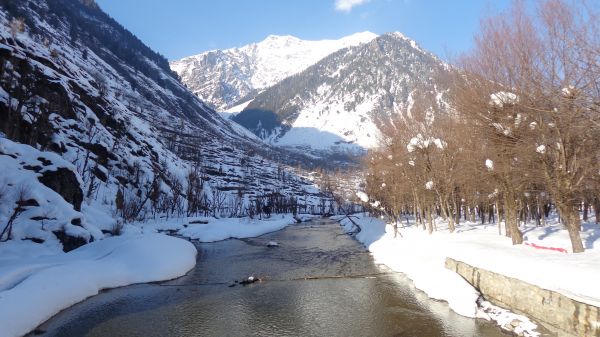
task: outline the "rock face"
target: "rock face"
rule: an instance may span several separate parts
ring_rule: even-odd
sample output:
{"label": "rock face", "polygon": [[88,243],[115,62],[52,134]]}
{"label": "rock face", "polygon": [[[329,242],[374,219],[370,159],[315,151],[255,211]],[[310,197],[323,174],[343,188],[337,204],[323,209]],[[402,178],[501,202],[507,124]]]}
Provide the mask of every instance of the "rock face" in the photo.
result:
{"label": "rock face", "polygon": [[81,237],[73,236],[68,234],[64,231],[53,231],[53,233],[61,243],[63,247],[63,252],[67,252],[71,251],[88,243],[86,239]]}
{"label": "rock face", "polygon": [[73,205],[74,209],[77,211],[81,211],[81,204],[83,200],[83,193],[80,187],[79,182],[75,173],[69,169],[65,168],[59,168],[55,171],[49,171],[43,172],[41,176],[38,179],[41,183],[58,193],[68,202]]}
{"label": "rock face", "polygon": [[499,306],[527,315],[551,329],[556,331],[559,336],[574,336],[595,337],[600,336],[600,308],[576,300],[556,292],[541,288],[523,281],[471,266],[463,262],[448,258],[446,258],[446,268],[455,271],[481,292],[486,299]]}

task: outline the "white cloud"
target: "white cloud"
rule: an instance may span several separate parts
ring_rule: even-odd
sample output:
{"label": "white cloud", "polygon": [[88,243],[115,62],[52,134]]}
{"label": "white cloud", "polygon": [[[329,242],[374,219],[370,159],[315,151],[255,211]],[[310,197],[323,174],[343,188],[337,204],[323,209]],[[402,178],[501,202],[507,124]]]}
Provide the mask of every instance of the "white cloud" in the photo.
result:
{"label": "white cloud", "polygon": [[349,12],[351,11],[353,7],[361,5],[369,2],[372,0],[335,0],[335,9],[338,11]]}

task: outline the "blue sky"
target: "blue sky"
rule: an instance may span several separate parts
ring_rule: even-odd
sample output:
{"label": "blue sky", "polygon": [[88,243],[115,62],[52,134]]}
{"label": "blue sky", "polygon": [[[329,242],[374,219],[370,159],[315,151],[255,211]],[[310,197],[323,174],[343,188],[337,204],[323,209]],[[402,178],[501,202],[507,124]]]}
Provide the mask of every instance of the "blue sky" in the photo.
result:
{"label": "blue sky", "polygon": [[293,35],[303,39],[316,39],[337,38],[366,30],[380,34],[392,31],[398,31],[415,40],[424,48],[445,59],[459,54],[471,48],[473,34],[477,31],[481,18],[494,14],[508,7],[511,0],[217,0],[96,0],[101,8],[131,31],[148,45],[171,60],[213,49],[225,49],[263,40],[268,34]]}

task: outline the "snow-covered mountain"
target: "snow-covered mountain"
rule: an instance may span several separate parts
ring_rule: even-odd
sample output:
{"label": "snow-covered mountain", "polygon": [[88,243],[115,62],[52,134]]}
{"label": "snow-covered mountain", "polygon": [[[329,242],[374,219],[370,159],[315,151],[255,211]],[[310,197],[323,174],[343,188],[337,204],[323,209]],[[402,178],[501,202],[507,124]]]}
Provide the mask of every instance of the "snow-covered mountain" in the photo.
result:
{"label": "snow-covered mountain", "polygon": [[251,202],[268,195],[316,206],[321,195],[313,182],[294,173],[286,164],[295,165],[306,158],[266,146],[240,125],[224,119],[185,88],[172,71],[166,59],[146,46],[132,34],[102,11],[93,0],[0,0],[0,239],[28,239],[50,245],[62,245],[65,250],[107,236],[121,220],[131,221],[159,213],[175,216],[203,213],[218,216],[224,209],[229,215],[249,210]]}
{"label": "snow-covered mountain", "polygon": [[257,135],[273,144],[305,150],[327,150],[360,152],[364,149],[376,147],[380,133],[376,121],[389,119],[396,114],[404,112],[411,106],[415,92],[431,92],[442,106],[445,88],[438,78],[447,71],[447,66],[433,55],[423,50],[412,40],[399,33],[390,33],[378,37],[367,43],[337,51],[305,70],[287,78],[257,95],[234,119]]}
{"label": "snow-covered mountain", "polygon": [[291,36],[282,36],[270,35],[265,40],[238,48],[208,51],[194,56],[187,57],[171,63],[171,69],[178,73],[185,85],[200,98],[218,110],[225,110],[253,98],[260,91],[275,84],[287,77],[301,71],[314,64],[326,56],[340,49],[369,42],[377,36],[369,32],[362,32],[336,40],[307,41]]}

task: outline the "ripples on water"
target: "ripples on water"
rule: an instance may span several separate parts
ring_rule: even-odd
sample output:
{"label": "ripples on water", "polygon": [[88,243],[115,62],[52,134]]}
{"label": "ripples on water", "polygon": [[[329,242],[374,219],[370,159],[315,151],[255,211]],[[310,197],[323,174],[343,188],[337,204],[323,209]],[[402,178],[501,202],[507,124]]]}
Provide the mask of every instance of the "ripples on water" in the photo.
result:
{"label": "ripples on water", "polygon": [[[445,303],[433,301],[414,289],[405,277],[375,265],[372,258],[357,242],[342,234],[338,224],[328,220],[319,220],[293,226],[255,239],[231,240],[214,243],[198,244],[199,259],[195,268],[184,277],[160,284],[138,285],[108,291],[66,310],[40,327],[46,336],[405,336],[466,336],[505,336],[497,327],[486,322],[462,317],[452,312]],[[264,282],[243,286],[227,287],[235,280],[240,280],[251,275],[263,278]],[[267,248],[266,243],[272,240],[279,242],[281,247]],[[328,277],[321,279],[304,280],[306,277]],[[362,277],[344,277],[342,276],[377,275]]]}

